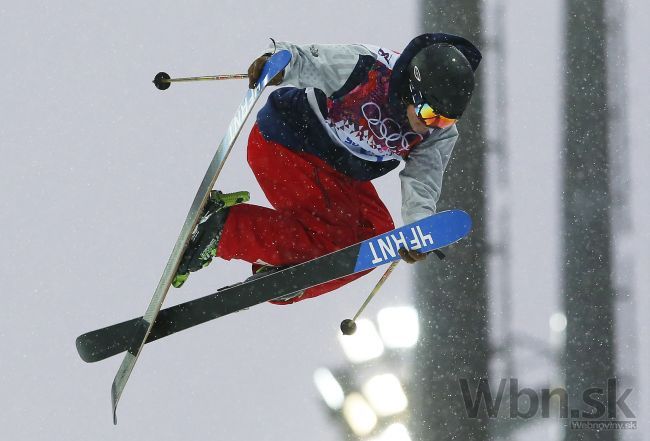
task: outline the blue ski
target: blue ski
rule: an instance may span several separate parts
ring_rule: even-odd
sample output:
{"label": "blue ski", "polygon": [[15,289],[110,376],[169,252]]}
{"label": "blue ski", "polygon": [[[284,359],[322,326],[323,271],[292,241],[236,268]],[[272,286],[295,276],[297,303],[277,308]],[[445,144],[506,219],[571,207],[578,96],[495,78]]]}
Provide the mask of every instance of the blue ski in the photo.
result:
{"label": "blue ski", "polygon": [[[453,244],[467,235],[471,228],[471,217],[460,209],[442,212],[359,243],[309,261],[258,277],[239,284],[223,288],[216,293],[161,310],[147,339],[147,343],[223,316],[272,300],[291,295],[320,284],[398,260],[400,248],[429,252]],[[79,355],[85,362],[95,362],[129,350],[133,334],[138,332],[142,318],[138,318],[89,332],[78,337],[76,342]]]}

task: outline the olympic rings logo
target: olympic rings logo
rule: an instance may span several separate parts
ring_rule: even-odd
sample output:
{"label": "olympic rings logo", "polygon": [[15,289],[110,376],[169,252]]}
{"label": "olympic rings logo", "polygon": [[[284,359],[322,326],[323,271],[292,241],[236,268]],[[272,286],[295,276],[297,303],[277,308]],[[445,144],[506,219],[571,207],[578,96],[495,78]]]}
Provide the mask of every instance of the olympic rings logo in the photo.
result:
{"label": "olympic rings logo", "polygon": [[391,149],[400,151],[408,149],[412,143],[421,141],[424,138],[420,134],[413,132],[402,133],[402,129],[401,125],[391,118],[382,118],[381,110],[380,106],[373,102],[369,102],[362,105],[361,109],[363,116],[368,123],[370,129],[375,138],[384,141],[385,145]]}

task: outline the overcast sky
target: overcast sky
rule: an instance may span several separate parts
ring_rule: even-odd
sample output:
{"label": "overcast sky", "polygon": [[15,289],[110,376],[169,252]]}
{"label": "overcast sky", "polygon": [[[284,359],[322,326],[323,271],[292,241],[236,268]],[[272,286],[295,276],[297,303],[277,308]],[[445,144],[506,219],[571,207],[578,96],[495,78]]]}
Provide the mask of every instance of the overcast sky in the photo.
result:
{"label": "overcast sky", "polygon": [[[375,273],[335,293],[289,307],[262,306],[218,320],[146,347],[120,402],[118,427],[112,427],[110,416],[110,384],[122,357],[90,365],[79,360],[73,343],[77,334],[144,313],[208,163],[246,89],[243,81],[176,85],[166,92],[157,91],[149,81],[162,69],[175,76],[242,72],[267,45],[268,37],[297,42],[372,43],[400,51],[419,31],[417,2],[359,1],[192,2],[15,2],[0,6],[0,115],[0,249],[4,250],[0,270],[0,433],[8,439],[174,440],[179,439],[299,439],[338,440],[339,432],[328,420],[312,382],[312,372],[319,366],[338,367],[346,362],[335,338],[340,320],[353,314],[380,275]],[[508,58],[509,148],[511,153],[513,282],[516,314],[528,316],[518,326],[541,338],[548,338],[548,317],[559,308],[559,183],[561,44],[561,2],[511,2],[506,18]],[[638,293],[648,294],[650,251],[648,119],[648,4],[638,0],[629,2],[628,16],[630,161],[632,176],[634,283]],[[248,264],[221,261],[191,278],[183,289],[171,291],[166,305],[189,300],[248,276]],[[253,203],[267,205],[245,162],[243,135],[216,184],[223,191],[250,189]],[[408,268],[403,264],[366,314],[372,318],[381,306],[409,304]],[[398,222],[400,202],[396,172],[377,181],[380,193]],[[640,319],[640,367],[648,362],[648,328]],[[639,295],[639,311],[650,311],[647,295]],[[640,387],[650,393],[646,374]]]}

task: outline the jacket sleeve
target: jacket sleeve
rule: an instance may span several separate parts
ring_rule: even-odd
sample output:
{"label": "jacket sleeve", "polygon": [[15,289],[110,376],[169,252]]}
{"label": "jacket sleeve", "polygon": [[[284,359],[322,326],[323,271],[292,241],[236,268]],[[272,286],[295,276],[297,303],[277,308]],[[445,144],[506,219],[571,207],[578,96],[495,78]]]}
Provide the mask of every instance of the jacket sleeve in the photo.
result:
{"label": "jacket sleeve", "polygon": [[412,150],[406,160],[406,165],[400,173],[402,200],[402,217],[405,225],[411,223],[433,214],[436,212],[436,205],[441,192],[443,175],[452,153],[455,143],[458,138],[458,132],[455,125],[431,135],[427,139]]}
{"label": "jacket sleeve", "polygon": [[300,88],[312,87],[322,90],[327,96],[331,95],[345,84],[362,56],[370,56],[375,58],[374,54],[363,45],[355,44],[321,44],[299,45],[286,42],[277,42],[277,50],[290,50],[292,57],[290,63],[285,70],[283,84],[290,84]]}

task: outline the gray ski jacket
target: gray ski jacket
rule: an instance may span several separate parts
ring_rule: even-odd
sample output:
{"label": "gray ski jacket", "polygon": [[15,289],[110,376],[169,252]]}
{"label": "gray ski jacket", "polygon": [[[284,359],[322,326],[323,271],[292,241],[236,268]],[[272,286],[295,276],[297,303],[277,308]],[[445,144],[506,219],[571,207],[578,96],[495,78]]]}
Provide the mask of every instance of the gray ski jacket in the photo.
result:
{"label": "gray ski jacket", "polygon": [[366,161],[377,162],[384,160],[399,160],[406,163],[400,173],[402,203],[401,212],[403,221],[406,225],[435,213],[437,202],[441,193],[444,172],[450,159],[455,143],[458,138],[458,132],[455,125],[445,129],[430,130],[427,136],[410,150],[406,156],[400,156],[388,151],[373,151],[372,145],[364,145],[358,133],[328,121],[316,98],[316,93],[321,93],[329,97],[342,90],[358,70],[359,64],[365,60],[383,61],[389,69],[401,55],[388,49],[362,44],[317,44],[299,45],[287,42],[277,42],[277,49],[290,51],[293,59],[285,70],[283,83],[302,88],[313,111],[333,142],[339,147]]}

